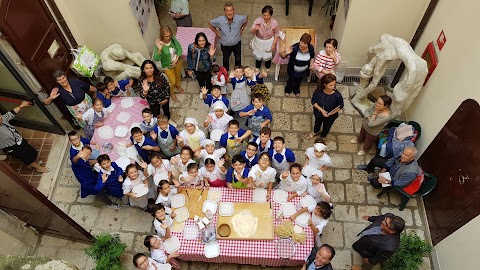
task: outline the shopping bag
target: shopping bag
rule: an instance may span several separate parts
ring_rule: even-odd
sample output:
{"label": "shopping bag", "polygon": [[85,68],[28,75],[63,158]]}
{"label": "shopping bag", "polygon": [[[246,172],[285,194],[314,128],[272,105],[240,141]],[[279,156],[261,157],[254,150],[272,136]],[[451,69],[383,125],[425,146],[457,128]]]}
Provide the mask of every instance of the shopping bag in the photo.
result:
{"label": "shopping bag", "polygon": [[74,60],[71,67],[74,71],[83,76],[87,77],[91,77],[94,73],[100,62],[100,57],[93,51],[85,46],[83,46],[76,49],[71,49],[73,57],[74,55]]}

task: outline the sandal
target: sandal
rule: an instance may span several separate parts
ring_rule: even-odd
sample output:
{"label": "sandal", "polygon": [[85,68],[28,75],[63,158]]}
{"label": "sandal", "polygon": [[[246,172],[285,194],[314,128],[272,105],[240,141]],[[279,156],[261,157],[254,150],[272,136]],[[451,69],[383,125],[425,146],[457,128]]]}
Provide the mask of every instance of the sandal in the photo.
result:
{"label": "sandal", "polygon": [[296,97],[300,97],[300,94],[295,94]]}
{"label": "sandal", "polygon": [[284,97],[289,97],[291,95],[288,93],[283,94],[286,96]]}
{"label": "sandal", "polygon": [[38,169],[35,169],[36,172],[41,173],[47,173],[52,171],[52,169],[47,167],[44,168],[47,170],[43,171],[39,171]]}

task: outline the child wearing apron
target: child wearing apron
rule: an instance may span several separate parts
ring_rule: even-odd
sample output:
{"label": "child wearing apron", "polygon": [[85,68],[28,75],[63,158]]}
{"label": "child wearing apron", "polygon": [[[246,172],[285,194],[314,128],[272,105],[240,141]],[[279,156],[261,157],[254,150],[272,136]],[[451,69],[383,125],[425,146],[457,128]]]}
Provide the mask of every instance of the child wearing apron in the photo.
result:
{"label": "child wearing apron", "polygon": [[168,123],[168,118],[162,114],[158,116],[157,125],[150,134],[153,140],[155,140],[159,146],[162,153],[168,158],[170,158],[176,155],[180,152],[180,148],[177,144],[177,139],[176,139],[179,134],[178,130],[174,126]]}
{"label": "child wearing apron", "polygon": [[200,150],[203,148],[206,137],[204,132],[198,128],[198,121],[194,118],[186,118],[184,122],[185,128],[177,137],[180,147],[188,146],[195,152]]}

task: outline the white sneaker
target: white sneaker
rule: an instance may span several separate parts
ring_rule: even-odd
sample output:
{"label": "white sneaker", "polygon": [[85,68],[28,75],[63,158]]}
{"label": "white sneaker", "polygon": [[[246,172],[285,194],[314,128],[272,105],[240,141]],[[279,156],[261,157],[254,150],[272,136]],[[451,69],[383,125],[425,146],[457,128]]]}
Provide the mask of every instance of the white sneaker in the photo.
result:
{"label": "white sneaker", "polygon": [[357,139],[353,139],[349,142],[352,144],[357,144],[358,143]]}
{"label": "white sneaker", "polygon": [[363,149],[361,150],[357,153],[357,155],[362,156],[366,154],[366,153]]}

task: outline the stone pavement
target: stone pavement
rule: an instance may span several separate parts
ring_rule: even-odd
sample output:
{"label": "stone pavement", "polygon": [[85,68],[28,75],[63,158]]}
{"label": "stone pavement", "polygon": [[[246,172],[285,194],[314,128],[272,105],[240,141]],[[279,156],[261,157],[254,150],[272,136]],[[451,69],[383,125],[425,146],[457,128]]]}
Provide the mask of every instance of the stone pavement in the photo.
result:
{"label": "stone pavement", "polygon": [[[354,138],[361,128],[361,117],[351,104],[349,100],[345,98],[345,108],[340,114],[326,140],[327,151],[333,160],[333,167],[325,172],[326,186],[334,204],[334,214],[323,234],[322,241],[335,247],[337,254],[332,263],[336,270],[349,269],[353,263],[359,263],[361,258],[351,249],[351,245],[357,239],[357,235],[368,223],[360,218],[364,215],[374,215],[391,212],[405,218],[407,229],[416,231],[421,237],[425,237],[425,227],[420,202],[412,199],[401,213],[398,209],[400,201],[398,194],[394,192],[379,199],[375,198],[378,191],[371,188],[366,179],[367,173],[353,169],[359,164],[363,164],[373,156],[373,150],[365,156],[357,156],[356,152],[361,149],[359,145],[352,145],[349,141]],[[126,265],[132,270],[131,257],[137,252],[146,252],[143,242],[145,235],[154,232],[152,225],[152,217],[139,209],[125,206],[118,210],[110,209],[92,196],[84,199],[79,197],[79,185],[67,163],[63,170],[63,174],[57,181],[52,200],[57,206],[93,234],[103,231],[118,233],[127,245],[127,252],[125,256]],[[284,97],[283,92],[285,83],[268,84],[273,94],[268,106],[273,114],[273,122],[271,126],[274,131],[273,136],[282,135],[286,140],[286,145],[294,150],[298,162],[303,164],[305,148],[312,146],[313,141],[303,141],[301,136],[313,129],[313,118],[310,97],[317,86],[305,83],[301,88],[301,97]],[[46,236],[43,237],[35,255],[59,258],[73,263],[81,269],[93,269],[94,263],[82,252],[86,245]],[[200,122],[205,119],[207,108],[199,98],[197,81],[187,80],[183,82],[186,94],[177,95],[180,99],[172,104],[172,120],[180,124],[186,116],[195,116]],[[182,263],[182,269],[262,269],[258,266],[240,265],[210,264],[196,262]],[[348,86],[337,85],[343,96],[348,97]],[[422,269],[430,269],[430,258],[425,258],[426,262]]]}

